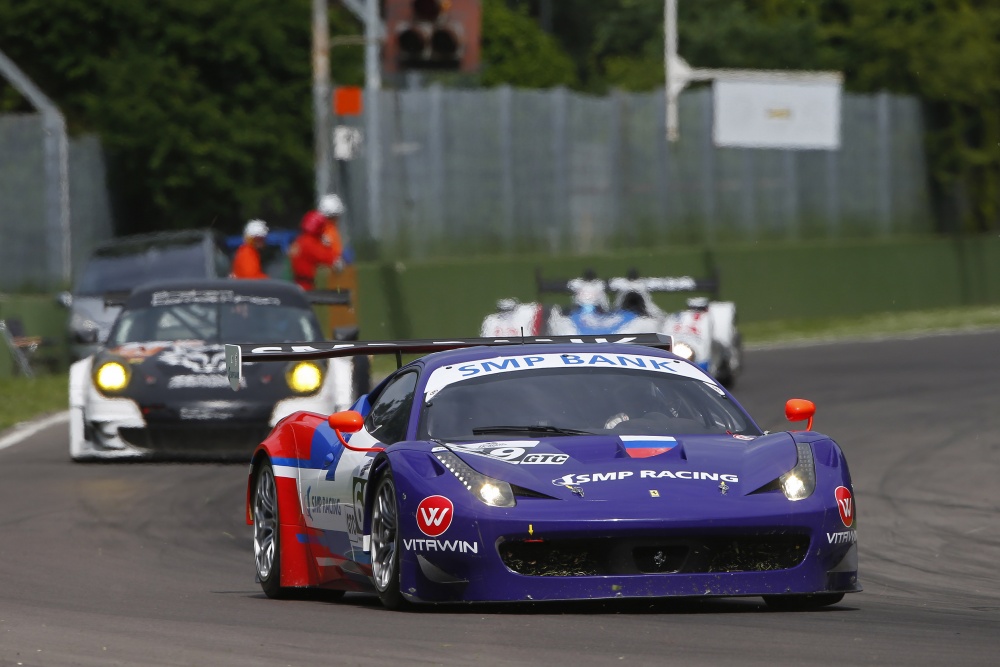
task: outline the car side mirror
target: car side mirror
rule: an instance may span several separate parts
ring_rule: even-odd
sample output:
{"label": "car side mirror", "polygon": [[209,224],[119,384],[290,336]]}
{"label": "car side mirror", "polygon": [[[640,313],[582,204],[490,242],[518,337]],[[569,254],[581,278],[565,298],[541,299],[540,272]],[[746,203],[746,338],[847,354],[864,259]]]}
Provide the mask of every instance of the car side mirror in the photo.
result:
{"label": "car side mirror", "polygon": [[90,345],[98,343],[99,333],[97,329],[86,329],[74,332],[74,335],[78,343]]}
{"label": "car side mirror", "polygon": [[358,411],[349,410],[331,414],[328,418],[328,422],[331,428],[340,432],[353,433],[360,431],[363,426],[364,418]]}
{"label": "car side mirror", "polygon": [[790,399],[786,402],[785,411],[786,418],[792,422],[808,420],[805,430],[812,430],[814,416],[816,409],[815,404],[811,401],[804,399]]}
{"label": "car side mirror", "polygon": [[328,418],[328,424],[333,428],[337,438],[345,448],[353,451],[364,452],[377,452],[384,451],[385,447],[372,447],[368,448],[351,446],[343,436],[343,432],[350,433],[355,433],[362,429],[364,422],[364,417],[357,411],[349,410],[331,414]]}

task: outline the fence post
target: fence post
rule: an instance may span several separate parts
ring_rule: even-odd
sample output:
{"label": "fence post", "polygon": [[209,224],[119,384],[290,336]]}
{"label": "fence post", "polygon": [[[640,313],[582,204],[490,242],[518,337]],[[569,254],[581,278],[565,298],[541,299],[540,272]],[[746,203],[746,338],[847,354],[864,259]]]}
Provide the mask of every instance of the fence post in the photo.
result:
{"label": "fence post", "polygon": [[716,184],[714,162],[716,148],[713,141],[713,125],[714,119],[712,94],[703,92],[700,96],[702,111],[702,144],[703,150],[702,169],[703,207],[705,238],[709,244],[715,244],[717,233],[716,206]]}
{"label": "fence post", "polygon": [[[443,88],[438,82],[429,87],[429,110],[428,117],[429,125],[428,142],[429,208],[430,218],[428,226],[433,232],[438,242],[447,228],[445,218],[447,211],[445,198],[444,153]],[[412,238],[417,230],[409,230]]]}
{"label": "fence post", "polygon": [[44,131],[46,225],[46,240],[50,279],[59,280],[68,284],[72,278],[71,263],[72,259],[68,167],[68,141],[64,117],[59,108],[0,50],[0,74],[42,114]]}
{"label": "fence post", "polygon": [[569,166],[568,145],[568,91],[564,86],[552,90],[552,148],[555,171],[553,181],[552,214],[548,229],[550,252],[556,252],[559,248],[560,232],[565,224],[569,196],[568,175]]}
{"label": "fence post", "polygon": [[513,90],[509,85],[503,85],[497,89],[500,133],[501,203],[505,247],[510,250],[514,237],[515,209],[515,203],[513,171],[513,126],[512,122]]}
{"label": "fence post", "polygon": [[878,206],[881,235],[888,235],[891,228],[892,206],[892,166],[890,157],[891,153],[890,95],[884,91],[880,91],[877,95],[876,107],[877,113],[877,120],[876,161],[878,172]]}
{"label": "fence post", "polygon": [[[610,196],[608,221],[613,229],[626,232],[628,240],[634,241],[635,235],[631,221],[625,220],[622,212],[624,208],[624,189],[627,178],[626,170],[627,164],[624,151],[625,121],[626,108],[624,93],[619,89],[614,89],[611,94],[610,145],[609,176]],[[601,243],[607,243],[610,230],[604,228]]]}
{"label": "fence post", "polygon": [[841,151],[837,149],[827,151],[825,163],[826,167],[825,179],[826,193],[827,223],[828,234],[832,237],[840,236],[840,185],[839,172]]}
{"label": "fence post", "polygon": [[784,201],[786,222],[787,226],[786,231],[788,238],[795,240],[800,237],[800,227],[798,199],[798,182],[796,164],[797,151],[788,149],[782,151],[785,170],[785,192]]}
{"label": "fence post", "polygon": [[[650,179],[654,186],[660,194],[659,200],[661,221],[652,221],[655,230],[665,232],[670,228],[671,202],[670,188],[671,184],[670,173],[670,146],[667,140],[665,132],[655,132],[657,148],[656,178]],[[657,118],[664,118],[666,113],[666,93],[654,95],[657,106]]]}
{"label": "fence post", "polygon": [[758,182],[756,177],[755,164],[756,152],[752,149],[739,149],[742,157],[742,194],[741,201],[743,224],[746,231],[748,240],[756,240],[758,235],[757,224],[757,217],[756,190]]}

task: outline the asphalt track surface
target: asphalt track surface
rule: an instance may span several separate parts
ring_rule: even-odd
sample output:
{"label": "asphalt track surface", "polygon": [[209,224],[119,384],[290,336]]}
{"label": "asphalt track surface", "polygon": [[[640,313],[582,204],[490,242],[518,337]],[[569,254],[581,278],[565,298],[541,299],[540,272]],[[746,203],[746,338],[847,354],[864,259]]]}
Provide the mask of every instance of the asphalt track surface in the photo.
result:
{"label": "asphalt track surface", "polygon": [[385,612],[374,597],[350,594],[343,600],[268,601],[253,580],[250,528],[242,522],[247,467],[240,465],[73,464],[68,460],[65,425],[52,426],[0,452],[0,665],[558,665],[642,664],[647,665],[997,665],[1000,658],[1000,332],[752,351],[736,395],[767,429],[784,429],[783,404],[788,397],[808,397],[818,404],[816,428],[835,437],[846,451],[855,480],[863,591],[824,611],[770,612],[758,598],[487,607],[439,607],[411,613]]}

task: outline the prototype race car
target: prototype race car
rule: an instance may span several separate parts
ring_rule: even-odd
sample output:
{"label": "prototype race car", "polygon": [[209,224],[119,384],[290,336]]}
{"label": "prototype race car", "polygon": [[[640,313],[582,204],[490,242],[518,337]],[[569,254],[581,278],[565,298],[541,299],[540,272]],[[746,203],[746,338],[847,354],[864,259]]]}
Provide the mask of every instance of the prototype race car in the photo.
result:
{"label": "prototype race car", "polygon": [[[661,333],[673,336],[675,353],[695,363],[729,388],[734,385],[743,365],[743,340],[736,325],[736,310],[734,302],[718,301],[718,277],[696,279],[690,276],[641,278],[633,269],[626,277],[617,277],[605,282],[592,271],[585,272],[583,277],[570,280],[545,280],[536,272],[536,283],[540,297],[545,293],[562,293],[572,295],[572,305],[568,310],[558,305],[549,306],[539,302],[522,303],[514,299],[501,299],[497,304],[498,311],[484,318],[480,334],[487,337],[552,335]],[[707,292],[712,296],[687,298],[686,308],[676,312],[663,311],[653,300],[653,293]],[[608,289],[614,294],[613,302],[608,299]]]}
{"label": "prototype race car", "polygon": [[348,407],[352,404],[352,365],[349,359],[310,361],[279,367],[263,364],[248,369],[244,382],[245,391],[233,397],[224,376],[224,343],[239,341],[259,344],[322,338],[322,333],[311,303],[347,304],[349,295],[332,293],[305,293],[296,284],[279,281],[211,279],[150,283],[117,300],[122,309],[105,343],[97,353],[70,366],[70,456],[76,460],[112,458],[246,459],[279,419],[298,410],[329,412]]}
{"label": "prototype race car", "polygon": [[[241,363],[274,360],[286,363],[362,353],[432,353],[399,369],[347,411],[328,415],[298,412],[281,421],[253,455],[247,490],[247,521],[253,528],[257,580],[270,598],[309,588],[376,592],[389,609],[412,603],[564,600],[690,596],[763,596],[768,605],[790,609],[819,607],[839,602],[846,592],[860,591],[852,484],[844,456],[832,438],[809,430],[766,434],[723,387],[695,365],[670,353],[669,336],[590,337],[226,346],[230,385],[242,386]],[[813,420],[814,404],[795,398],[785,405],[790,421]]]}

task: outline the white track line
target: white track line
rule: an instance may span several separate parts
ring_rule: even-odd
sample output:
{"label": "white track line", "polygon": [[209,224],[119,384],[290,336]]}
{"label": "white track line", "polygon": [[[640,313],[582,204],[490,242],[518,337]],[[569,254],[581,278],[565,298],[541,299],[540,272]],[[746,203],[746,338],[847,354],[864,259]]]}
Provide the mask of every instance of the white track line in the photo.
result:
{"label": "white track line", "polygon": [[69,410],[58,413],[27,422],[20,423],[11,428],[7,433],[0,438],[0,450],[16,445],[39,432],[51,426],[68,421]]}

